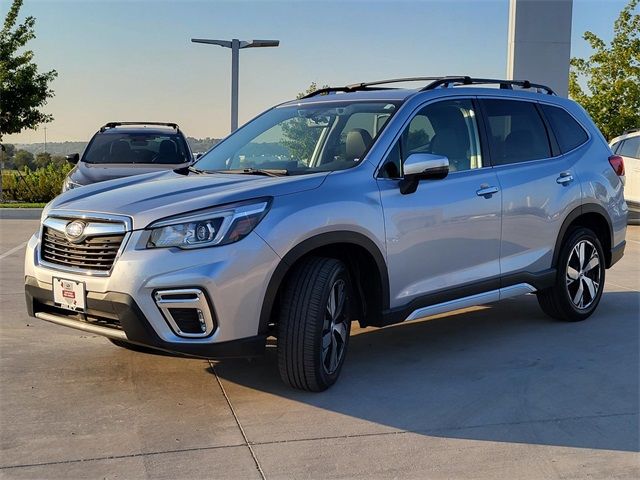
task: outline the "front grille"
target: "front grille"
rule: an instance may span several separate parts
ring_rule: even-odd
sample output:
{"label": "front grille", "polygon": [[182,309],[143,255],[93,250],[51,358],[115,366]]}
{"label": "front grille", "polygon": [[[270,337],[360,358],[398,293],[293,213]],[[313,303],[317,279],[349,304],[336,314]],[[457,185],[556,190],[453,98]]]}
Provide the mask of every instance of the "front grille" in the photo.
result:
{"label": "front grille", "polygon": [[94,236],[85,239],[79,243],[71,243],[63,233],[44,226],[43,231],[41,249],[41,259],[47,262],[68,267],[100,271],[109,271],[112,267],[124,238],[123,234],[114,235]]}

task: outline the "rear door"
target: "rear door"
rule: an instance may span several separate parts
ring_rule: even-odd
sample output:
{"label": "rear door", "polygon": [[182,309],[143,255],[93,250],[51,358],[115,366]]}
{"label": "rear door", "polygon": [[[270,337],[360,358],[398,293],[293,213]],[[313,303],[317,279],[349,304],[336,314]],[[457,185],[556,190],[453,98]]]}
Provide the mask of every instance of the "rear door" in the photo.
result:
{"label": "rear door", "polygon": [[[481,102],[489,139],[491,158],[502,191],[502,218],[500,268],[503,280],[502,286],[526,282],[528,273],[540,273],[550,268],[556,239],[564,219],[571,210],[580,204],[581,188],[574,168],[581,155],[579,145],[563,154],[542,106],[532,101],[502,98],[483,98]],[[582,129],[582,143],[588,139],[586,132]],[[560,113],[575,121],[564,109]]]}

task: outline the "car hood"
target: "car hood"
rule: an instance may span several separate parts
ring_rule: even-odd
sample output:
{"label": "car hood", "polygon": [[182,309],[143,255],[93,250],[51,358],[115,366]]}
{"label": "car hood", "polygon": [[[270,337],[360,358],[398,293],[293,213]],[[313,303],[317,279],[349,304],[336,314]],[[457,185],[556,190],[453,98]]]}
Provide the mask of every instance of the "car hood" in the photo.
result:
{"label": "car hood", "polygon": [[71,174],[71,177],[73,181],[82,185],[86,185],[98,182],[142,174],[156,172],[163,172],[186,166],[188,164],[176,165],[148,164],[92,164],[84,162],[79,162],[77,166]]}
{"label": "car hood", "polygon": [[266,196],[279,196],[316,188],[320,186],[329,173],[325,172],[305,175],[282,177],[269,177],[256,175],[230,174],[195,174],[183,175],[172,171],[147,174],[107,181],[67,191],[54,199],[44,211],[45,217],[51,209],[113,214],[130,216],[133,220],[133,229],[140,229],[161,218],[233,202]]}

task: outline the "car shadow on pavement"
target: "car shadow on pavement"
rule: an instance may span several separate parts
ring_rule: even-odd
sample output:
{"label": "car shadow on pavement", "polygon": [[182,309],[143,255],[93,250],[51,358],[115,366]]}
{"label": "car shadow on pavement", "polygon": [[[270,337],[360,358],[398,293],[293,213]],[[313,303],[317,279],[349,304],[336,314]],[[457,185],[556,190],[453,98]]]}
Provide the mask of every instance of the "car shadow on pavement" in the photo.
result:
{"label": "car shadow on pavement", "polygon": [[275,348],[269,348],[265,357],[257,361],[223,361],[216,365],[215,372],[222,380],[255,390],[243,390],[243,406],[256,402],[251,408],[259,409],[260,392],[264,392],[319,408],[397,429],[431,436],[628,451],[639,451],[638,415],[639,395],[639,292],[606,292],[597,312],[585,322],[571,323],[553,321],[542,313],[532,295],[429,320],[413,322],[383,329],[353,329],[346,363],[338,383],[323,393],[300,392],[285,386],[279,378]]}

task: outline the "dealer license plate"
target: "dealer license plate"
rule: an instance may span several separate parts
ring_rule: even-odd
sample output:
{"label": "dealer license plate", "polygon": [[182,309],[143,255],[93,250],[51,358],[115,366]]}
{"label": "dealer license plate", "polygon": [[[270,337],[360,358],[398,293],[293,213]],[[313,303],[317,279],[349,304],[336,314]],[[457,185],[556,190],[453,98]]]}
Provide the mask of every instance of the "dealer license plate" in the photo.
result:
{"label": "dealer license plate", "polygon": [[53,278],[53,290],[54,302],[59,306],[63,308],[75,311],[85,311],[85,288],[84,283],[58,278]]}

